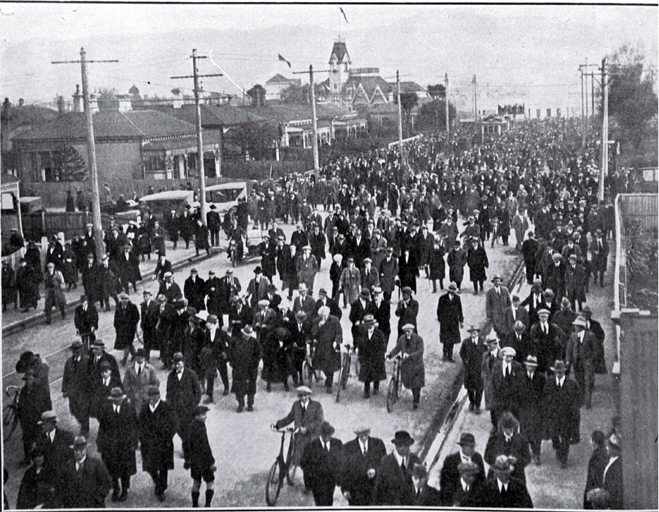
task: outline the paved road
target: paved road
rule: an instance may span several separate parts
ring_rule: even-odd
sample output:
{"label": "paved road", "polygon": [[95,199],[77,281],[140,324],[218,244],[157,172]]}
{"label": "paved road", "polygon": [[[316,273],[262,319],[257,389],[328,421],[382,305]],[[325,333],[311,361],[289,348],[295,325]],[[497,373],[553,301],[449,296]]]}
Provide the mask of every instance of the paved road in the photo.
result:
{"label": "paved road", "polygon": [[[275,385],[271,393],[265,393],[265,383],[259,379],[254,412],[237,414],[234,395],[223,397],[216,392],[216,402],[212,405],[207,425],[218,468],[214,506],[249,507],[264,506],[264,484],[267,472],[279,448],[279,437],[268,429],[270,423],[286,414],[295,398],[295,390],[285,393],[280,385]],[[392,415],[386,413],[384,395],[380,394],[368,400],[362,398],[363,387],[352,376],[339,404],[319,384],[314,384],[315,398],[321,401],[327,418],[336,428],[336,436],[345,442],[353,437],[352,428],[360,422],[371,423],[373,435],[383,438],[389,448],[393,433],[400,429],[408,430],[418,441],[413,448],[420,450],[436,412],[446,408],[451,386],[459,372],[459,364],[441,362],[441,347],[438,341],[436,314],[437,294],[432,294],[428,281],[418,281],[418,299],[420,303],[419,330],[425,341],[426,387],[422,392],[420,410],[412,412],[412,393],[406,390]],[[3,342],[3,386],[20,382],[13,372],[15,362],[22,351],[28,349],[46,355],[51,368],[51,392],[55,409],[65,429],[77,430],[68,413],[68,404],[61,398],[60,387],[64,360],[69,355],[66,349],[74,337],[75,331],[70,319],[68,323],[59,322],[49,326],[38,326],[9,337]],[[128,500],[121,504],[108,502],[108,506],[143,507],[163,506],[178,507],[190,506],[190,473],[183,470],[183,460],[177,457],[175,470],[171,472],[167,501],[161,504],[154,501],[151,479],[142,471],[138,451],[138,473],[133,479]],[[14,503],[23,469],[17,466],[22,455],[19,439],[15,438],[5,446],[5,462],[11,476],[7,487],[10,503]],[[490,262],[488,274],[499,273],[509,276],[518,260],[513,246],[487,248]],[[470,283],[463,283],[462,301],[467,324],[484,321],[484,294],[473,296]],[[300,492],[300,479],[297,486],[283,490],[277,505],[306,507],[313,504],[312,498]],[[224,253],[195,265],[202,277],[207,277],[210,267],[222,276],[229,264]],[[100,336],[112,345],[114,337],[111,313],[100,313]],[[238,267],[235,274],[245,289],[257,260]],[[317,278],[316,290],[322,287],[331,288],[328,276],[329,263],[326,259]],[[175,278],[180,284],[187,276],[188,270],[180,270]],[[349,334],[348,310],[344,310],[343,328]],[[157,365],[163,392],[166,374]],[[95,440],[97,423],[92,419],[91,442]],[[345,505],[337,490],[335,505]],[[141,290],[130,297],[136,302],[141,298]],[[396,317],[392,314],[392,331],[396,331]],[[288,236],[292,230],[292,226],[283,226]],[[176,449],[180,454],[180,440],[176,437]],[[142,287],[156,288],[154,283],[146,283]],[[275,285],[280,286],[280,281],[275,277]],[[390,339],[389,350],[395,342]]]}

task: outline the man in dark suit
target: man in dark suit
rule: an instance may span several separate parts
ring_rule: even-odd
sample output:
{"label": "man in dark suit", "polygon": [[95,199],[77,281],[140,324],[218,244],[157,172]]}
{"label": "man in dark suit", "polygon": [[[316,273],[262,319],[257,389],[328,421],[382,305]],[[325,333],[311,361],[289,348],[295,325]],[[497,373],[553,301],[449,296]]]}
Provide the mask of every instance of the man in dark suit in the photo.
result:
{"label": "man in dark suit", "polygon": [[226,274],[223,278],[219,279],[219,284],[217,289],[218,299],[218,306],[219,312],[216,313],[209,308],[209,313],[215,313],[220,319],[221,315],[228,314],[230,310],[230,304],[231,298],[238,294],[242,288],[239,279],[233,275],[233,269],[230,268],[226,270]]}
{"label": "man in dark suit", "polygon": [[74,418],[79,422],[81,426],[80,431],[81,435],[86,435],[89,431],[89,404],[90,400],[89,387],[88,358],[83,353],[83,346],[81,341],[75,340],[70,347],[72,354],[65,363],[61,389],[64,399],[68,398],[69,404],[69,410]]}
{"label": "man in dark suit", "polygon": [[202,378],[202,383],[205,379],[206,383],[205,389],[209,402],[213,403],[214,387],[216,375],[218,371],[224,388],[223,396],[229,395],[228,362],[228,352],[230,340],[230,336],[224,331],[219,326],[218,318],[214,315],[209,315],[206,321],[206,329],[203,334],[203,343],[200,354],[201,358]]}
{"label": "man in dark suit", "polygon": [[516,360],[519,362],[523,360],[523,356],[522,351],[529,342],[529,336],[525,331],[525,325],[520,319],[514,323],[513,331],[505,337],[502,343],[503,347],[512,347],[516,352]]}
{"label": "man in dark suit", "polygon": [[397,431],[392,442],[395,446],[394,452],[383,457],[376,471],[376,479],[374,493],[373,505],[410,506],[414,505],[415,497],[415,490],[411,474],[411,469],[414,464],[421,464],[420,460],[416,454],[411,453],[410,449],[415,440],[405,431]]}
{"label": "man in dark suit", "polygon": [[527,236],[529,237],[522,244],[521,250],[525,264],[527,282],[530,286],[533,282],[533,278],[536,264],[536,256],[539,246],[537,241],[535,239],[534,234],[531,230]]}
{"label": "man in dark suit", "polygon": [[304,473],[305,486],[310,489],[313,494],[315,506],[332,506],[335,487],[340,481],[340,469],[342,464],[343,448],[343,442],[333,437],[335,430],[328,422],[323,422],[320,428],[320,435],[311,441],[304,450],[300,465]]}
{"label": "man in dark suit", "polygon": [[210,211],[207,214],[207,222],[208,228],[210,235],[210,241],[212,246],[219,246],[220,242],[220,233],[221,221],[219,213],[216,210],[217,207],[212,203],[209,208]]}
{"label": "man in dark suit", "polygon": [[524,325],[527,331],[531,326],[528,313],[525,308],[521,307],[519,296],[513,295],[511,299],[511,306],[505,310],[505,318],[506,334],[509,335],[513,333],[514,326],[517,321],[521,321]]}
{"label": "man in dark suit", "polygon": [[120,302],[115,311],[113,326],[115,327],[116,336],[114,350],[123,350],[123,357],[121,361],[122,366],[125,366],[129,355],[134,356],[134,347],[133,343],[140,318],[137,306],[131,302],[129,296],[123,292],[119,295]]}
{"label": "man in dark suit", "polygon": [[482,399],[483,385],[481,370],[483,354],[486,350],[483,342],[480,338],[480,329],[475,326],[471,326],[468,330],[470,337],[463,340],[460,349],[460,357],[462,361],[464,370],[463,381],[463,385],[467,391],[470,404],[469,410],[480,415],[480,407]]}
{"label": "man in dark suit", "polygon": [[55,481],[60,470],[68,460],[72,458],[72,455],[70,447],[74,440],[74,436],[71,432],[57,427],[57,415],[52,411],[46,411],[42,413],[39,423],[42,434],[37,441],[37,445],[44,450],[44,470],[49,481]]}
{"label": "man in dark suit", "polygon": [[610,497],[609,503],[610,509],[623,509],[624,504],[623,499],[623,477],[622,473],[623,469],[622,461],[620,440],[617,435],[612,434],[608,440],[607,444],[607,448],[609,452],[610,458],[604,470],[602,482],[603,482],[603,488],[608,492]]}
{"label": "man in dark suit", "polygon": [[[498,431],[490,436],[488,440],[484,456],[485,461],[492,467],[498,456],[503,454],[510,458],[511,463],[515,467],[511,476],[526,483],[525,468],[530,461],[530,456],[528,444],[525,438],[519,433],[519,422],[510,412],[506,411],[499,417]],[[488,476],[492,477],[492,470]]]}
{"label": "man in dark suit", "polygon": [[184,287],[184,297],[188,300],[188,304],[198,312],[206,309],[205,307],[204,300],[206,293],[206,284],[204,280],[198,276],[198,272],[194,267],[190,271],[190,276],[185,280]]}
{"label": "man in dark suit", "polygon": [[565,333],[554,323],[550,321],[550,311],[545,308],[541,308],[538,312],[539,321],[531,327],[527,342],[521,350],[523,360],[529,355],[535,355],[538,359],[538,372],[547,373],[553,361],[563,356],[565,348],[563,344],[564,343]]}
{"label": "man in dark suit", "polygon": [[442,505],[442,495],[438,490],[428,484],[428,472],[426,468],[423,464],[414,464],[411,469],[411,473],[414,490],[413,506],[418,507],[436,507]]}
{"label": "man in dark suit", "polygon": [[301,310],[305,311],[308,318],[314,318],[315,302],[313,299],[308,293],[307,285],[304,283],[300,283],[298,289],[298,296],[294,298],[293,305],[293,312],[296,313]]}
{"label": "man in dark suit", "polygon": [[503,347],[501,351],[503,359],[494,364],[492,372],[492,384],[494,403],[497,418],[501,418],[502,412],[509,411],[515,415],[519,414],[517,410],[519,398],[520,380],[524,374],[524,370],[521,364],[514,360],[517,351],[510,347]]}
{"label": "man in dark suit", "polygon": [[506,455],[499,455],[490,469],[494,472],[495,478],[485,483],[482,487],[473,505],[477,507],[490,508],[533,508],[533,504],[525,483],[511,477],[513,470],[511,463]]}
{"label": "man in dark suit", "polygon": [[371,381],[373,384],[373,394],[377,394],[379,391],[380,380],[386,380],[385,356],[387,348],[387,341],[382,331],[376,327],[376,322],[373,315],[369,314],[363,317],[362,324],[358,327],[356,337],[354,341],[355,347],[359,352],[360,369],[358,377],[360,381],[364,382],[364,398],[370,398]]}
{"label": "man in dark suit", "polygon": [[87,441],[85,437],[79,436],[74,439],[72,446],[73,456],[58,468],[58,476],[55,487],[56,501],[62,508],[71,508],[84,509],[105,507],[105,499],[110,490],[112,483],[110,475],[102,462],[87,453]]}
{"label": "man in dark suit", "polygon": [[149,473],[154,482],[156,496],[161,503],[165,500],[164,492],[167,488],[167,479],[168,471],[174,469],[174,449],[173,438],[176,432],[176,416],[170,405],[160,399],[160,392],[158,386],[151,386],[148,392],[149,403],[143,407],[139,418],[140,442],[143,465],[143,470]]}
{"label": "man in dark suit", "polygon": [[481,487],[485,482],[484,477],[481,481],[478,477],[481,473],[481,469],[475,462],[460,462],[457,467],[457,471],[459,475],[458,485],[452,495],[443,492],[443,488],[440,492],[441,498],[441,505],[455,507],[473,507]]}
{"label": "man in dark suit", "polygon": [[125,400],[126,396],[118,386],[111,390],[110,399],[100,408],[98,416],[99,426],[97,441],[98,452],[102,454],[102,459],[113,481],[113,488],[112,501],[126,501],[131,478],[136,472],[136,464],[135,451],[137,447],[139,435],[136,412],[133,406]]}
{"label": "man in dark suit", "polygon": [[304,384],[302,368],[306,355],[307,340],[311,340],[311,332],[312,324],[307,318],[307,314],[303,311],[299,311],[295,314],[290,313],[284,319],[287,324],[287,328],[290,334],[291,346],[291,350],[289,356],[289,365],[292,369],[293,381],[295,386]]}
{"label": "man in dark suit", "polygon": [[465,463],[474,464],[478,470],[474,473],[473,484],[474,486],[485,482],[485,472],[483,458],[480,454],[475,451],[476,444],[474,435],[470,433],[462,432],[458,444],[460,447],[459,451],[450,455],[445,458],[440,474],[440,487],[442,494],[444,503],[451,507],[455,499],[454,497],[462,488],[460,483],[461,473],[459,469],[460,465]]}
{"label": "man in dark suit", "polygon": [[333,299],[328,296],[327,291],[323,288],[321,288],[318,293],[320,298],[316,302],[315,309],[314,313],[317,315],[318,311],[321,307],[326,306],[330,308],[330,314],[337,317],[340,320],[342,316],[342,311],[337,302]]}
{"label": "man in dark suit", "polygon": [[598,374],[607,374],[607,369],[605,359],[604,343],[605,339],[605,333],[599,321],[594,320],[592,317],[592,312],[591,307],[585,306],[581,313],[586,322],[586,329],[594,335],[597,341],[596,348],[596,352],[594,361],[595,373]]}
{"label": "man in dark suit", "polygon": [[178,352],[173,355],[174,369],[170,373],[167,380],[166,395],[166,401],[171,405],[178,420],[178,427],[177,432],[182,441],[184,457],[188,462],[188,451],[187,447],[188,435],[188,427],[193,417],[192,414],[195,407],[199,404],[201,397],[201,387],[197,376],[195,372],[185,367],[182,354]]}
{"label": "man in dark suit", "polygon": [[369,506],[372,502],[375,478],[380,461],[387,454],[385,444],[381,439],[370,436],[370,426],[359,426],[353,430],[357,437],[344,445],[344,472],[341,485],[343,495],[348,502],[350,506]]}
{"label": "man in dark suit", "polygon": [[523,362],[525,369],[525,374],[520,383],[520,390],[518,404],[519,419],[521,427],[521,432],[530,446],[532,455],[536,465],[541,465],[541,448],[543,424],[542,421],[542,406],[544,395],[544,390],[546,383],[546,376],[542,373],[536,371],[538,366],[537,357],[529,354]]}
{"label": "man in dark suit", "polygon": [[155,301],[152,300],[152,295],[150,291],[144,289],[143,296],[143,301],[140,305],[140,325],[142,332],[146,362],[150,362],[150,354],[151,350],[158,349],[158,342],[156,336],[156,327],[158,320],[158,314],[159,308]]}
{"label": "man in dark suit", "polygon": [[526,306],[528,309],[529,326],[535,324],[538,320],[537,311],[542,308],[543,300],[542,285],[540,281],[537,281],[532,284],[530,294],[521,304],[522,307]]}
{"label": "man in dark suit", "polygon": [[361,291],[360,295],[357,300],[351,304],[349,319],[352,325],[351,332],[353,344],[359,333],[359,328],[365,316],[373,313],[370,298],[371,297],[369,289],[364,287]]}
{"label": "man in dark suit", "polygon": [[399,317],[398,324],[398,338],[403,334],[403,326],[409,324],[414,325],[414,331],[417,332],[417,318],[419,310],[419,302],[412,297],[412,290],[410,287],[404,286],[401,291],[404,298],[399,302],[395,311],[395,315]]}
{"label": "man in dark suit", "polygon": [[460,297],[457,294],[457,284],[452,282],[449,285],[446,293],[439,298],[437,308],[437,319],[440,324],[440,341],[443,345],[443,361],[453,362],[453,346],[461,341],[460,334],[460,330],[463,326],[464,319]]}
{"label": "man in dark suit", "polygon": [[546,435],[552,440],[552,444],[562,468],[566,468],[570,444],[579,440],[580,418],[580,392],[578,384],[566,377],[566,366],[563,361],[557,360],[552,368],[555,376],[547,379],[544,392],[544,413],[543,420],[545,424]]}
{"label": "man in dark suit", "polygon": [[179,286],[177,283],[173,282],[173,273],[168,271],[164,273],[164,280],[160,284],[158,294],[163,294],[167,298],[167,302],[171,304],[184,297]]}
{"label": "man in dark suit", "polygon": [[95,339],[95,333],[98,329],[98,313],[96,308],[93,303],[90,303],[87,295],[82,295],[80,299],[80,304],[76,307],[74,315],[74,324],[76,328],[76,333],[82,337],[87,343],[92,343]]}
{"label": "man in dark suit", "polygon": [[297,432],[294,438],[295,442],[295,459],[292,463],[296,466],[300,466],[300,461],[305,448],[312,439],[320,435],[320,428],[324,421],[324,415],[322,405],[318,402],[309,398],[312,393],[311,389],[306,386],[301,386],[297,388],[298,399],[294,402],[288,415],[274,423],[271,427],[278,429],[282,428],[292,423]]}
{"label": "man in dark suit", "polygon": [[581,403],[589,410],[592,406],[591,404],[592,392],[595,382],[595,360],[597,349],[597,341],[594,335],[590,331],[586,330],[587,323],[583,317],[578,317],[573,323],[575,330],[570,336],[567,348],[565,361],[569,374],[571,369],[574,369],[575,378],[579,385],[581,392]]}

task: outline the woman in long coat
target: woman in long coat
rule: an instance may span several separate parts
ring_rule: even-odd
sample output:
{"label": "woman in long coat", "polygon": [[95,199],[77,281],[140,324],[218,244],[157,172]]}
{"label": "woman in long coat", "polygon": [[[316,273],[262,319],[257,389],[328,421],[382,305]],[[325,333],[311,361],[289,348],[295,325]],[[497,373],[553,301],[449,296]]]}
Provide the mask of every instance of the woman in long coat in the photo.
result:
{"label": "woman in long coat", "polygon": [[[385,357],[387,345],[387,340],[384,334],[376,325],[376,321],[372,315],[366,315],[363,320],[363,325],[359,329],[359,333],[355,341],[355,345],[359,352],[359,359],[360,365],[359,376],[359,380],[364,383],[364,391],[367,396],[370,392],[370,383],[374,382],[374,392],[377,392],[379,388],[379,382],[386,379]],[[374,327],[370,340],[368,335],[370,327]]]}
{"label": "woman in long coat", "polygon": [[68,286],[68,290],[72,290],[72,287],[77,287],[78,275],[78,268],[76,255],[71,246],[71,242],[67,242],[65,248],[66,246],[63,256],[62,271],[65,282]]}
{"label": "woman in long coat", "polygon": [[474,237],[472,240],[472,248],[468,250],[467,259],[467,264],[469,268],[470,278],[474,287],[474,294],[478,294],[480,285],[480,290],[483,291],[483,282],[487,279],[485,270],[489,265],[487,254],[480,238]]}

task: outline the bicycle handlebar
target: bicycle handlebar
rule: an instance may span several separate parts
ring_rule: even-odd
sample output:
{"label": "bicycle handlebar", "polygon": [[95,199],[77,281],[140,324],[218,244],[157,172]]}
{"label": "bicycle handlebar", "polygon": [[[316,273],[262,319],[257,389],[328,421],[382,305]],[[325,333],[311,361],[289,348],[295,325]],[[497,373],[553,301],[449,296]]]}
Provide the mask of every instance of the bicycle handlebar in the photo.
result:
{"label": "bicycle handlebar", "polygon": [[299,429],[295,427],[288,427],[281,429],[276,428],[274,425],[269,426],[273,432],[285,434],[286,433],[296,433]]}
{"label": "bicycle handlebar", "polygon": [[10,395],[11,391],[18,391],[22,388],[20,386],[12,385],[8,385],[5,389],[5,393],[8,397]]}

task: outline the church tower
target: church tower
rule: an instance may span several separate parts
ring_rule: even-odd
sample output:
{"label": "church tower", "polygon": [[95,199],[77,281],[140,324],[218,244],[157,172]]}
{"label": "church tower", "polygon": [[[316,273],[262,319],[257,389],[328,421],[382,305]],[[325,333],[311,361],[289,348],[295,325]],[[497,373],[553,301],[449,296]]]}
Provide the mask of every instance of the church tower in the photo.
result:
{"label": "church tower", "polygon": [[350,75],[350,66],[351,62],[345,42],[339,37],[334,43],[331,55],[329,60],[330,70],[329,78],[330,100],[333,103],[341,104],[341,95],[343,87],[346,83]]}

